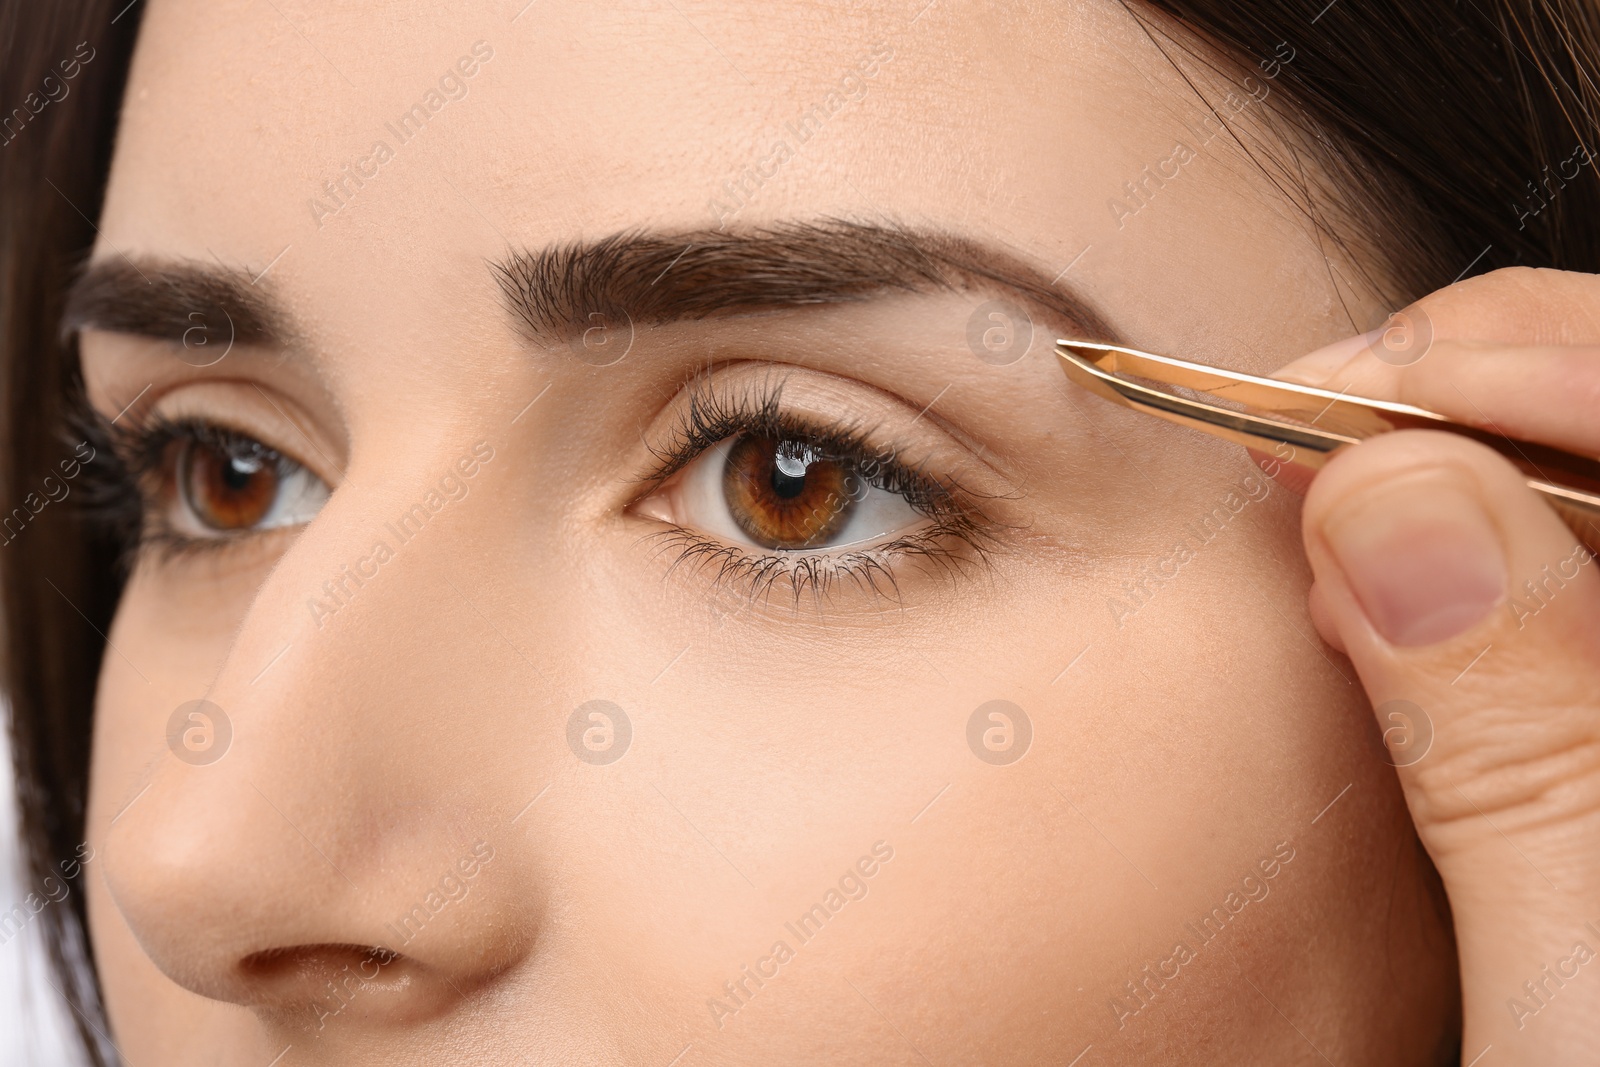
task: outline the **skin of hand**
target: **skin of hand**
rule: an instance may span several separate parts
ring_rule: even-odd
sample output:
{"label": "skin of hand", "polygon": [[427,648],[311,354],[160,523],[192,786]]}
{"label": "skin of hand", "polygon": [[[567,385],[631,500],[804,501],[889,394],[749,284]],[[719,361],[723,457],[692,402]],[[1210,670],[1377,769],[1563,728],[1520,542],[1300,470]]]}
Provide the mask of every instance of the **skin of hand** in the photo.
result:
{"label": "skin of hand", "polygon": [[[1410,431],[1384,435],[1338,454],[1314,480],[1305,499],[1302,536],[1315,576],[1310,610],[1323,637],[1350,656],[1383,727],[1412,817],[1449,894],[1459,946],[1464,1018],[1463,1063],[1550,1065],[1590,1062],[1600,1019],[1600,642],[1600,581],[1593,554],[1503,459],[1487,448],[1446,432]],[[1600,449],[1600,277],[1512,267],[1431,293],[1394,320],[1398,332],[1335,345],[1287,366],[1278,377],[1419,406],[1471,424],[1593,457]],[[1592,522],[1585,539],[1593,546],[1600,532]]]}

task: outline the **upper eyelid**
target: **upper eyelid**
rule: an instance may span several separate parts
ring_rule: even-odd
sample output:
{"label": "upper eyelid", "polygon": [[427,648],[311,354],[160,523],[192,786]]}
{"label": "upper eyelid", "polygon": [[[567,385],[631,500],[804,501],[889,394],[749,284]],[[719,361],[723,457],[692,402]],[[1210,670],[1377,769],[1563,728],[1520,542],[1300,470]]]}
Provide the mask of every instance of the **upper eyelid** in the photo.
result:
{"label": "upper eyelid", "polygon": [[[659,484],[696,457],[704,449],[735,432],[765,431],[774,436],[785,434],[820,441],[846,454],[893,465],[925,476],[926,456],[920,463],[908,464],[902,460],[903,444],[897,441],[875,442],[876,428],[865,424],[864,420],[807,414],[802,405],[787,405],[782,393],[796,369],[776,364],[763,367],[755,379],[735,382],[736,394],[721,380],[730,370],[702,371],[684,385],[687,398],[677,410],[661,444],[644,441],[659,466],[645,481]],[[709,429],[707,423],[719,424],[722,429]],[[872,387],[854,383],[865,390]],[[701,414],[710,411],[709,419]]]}
{"label": "upper eyelid", "polygon": [[725,427],[729,432],[710,440],[679,441],[685,450],[667,456],[663,468],[651,479],[658,482],[664,480],[698,458],[713,445],[736,433],[766,433],[772,437],[802,440],[818,444],[831,458],[858,461],[862,466],[889,467],[934,480],[925,473],[926,458],[912,465],[901,460],[899,446],[874,447],[864,435],[850,429],[819,424],[800,416],[785,416],[778,425],[756,423],[744,424],[734,421]]}
{"label": "upper eyelid", "polygon": [[[116,424],[97,407],[88,412],[94,422],[108,432],[109,441],[121,456],[127,446],[139,446],[157,435],[154,431],[166,431],[169,436],[194,437],[213,440],[226,436],[254,442],[316,477],[333,491],[343,480],[343,472],[294,417],[260,387],[255,385],[253,393],[270,405],[271,414],[250,418],[247,411],[220,416],[206,410],[206,405],[179,404],[176,412],[166,411],[167,394],[130,408],[117,418]],[[308,446],[316,457],[307,454]]]}
{"label": "upper eyelid", "polygon": [[[291,428],[305,444],[310,446],[333,473],[335,477],[331,478],[318,475],[332,491],[345,480],[345,471],[330,457],[324,451],[296,420],[289,415],[259,384],[253,384],[254,391],[270,404],[285,424]],[[296,459],[300,466],[309,471],[316,472],[313,464],[303,460]],[[281,449],[276,449],[282,454],[294,458],[292,453]]]}
{"label": "upper eyelid", "polygon": [[146,337],[87,330],[78,338],[85,383],[80,405],[107,419],[117,419],[117,425],[158,413],[173,421],[190,416],[225,426],[255,438],[298,461],[331,487],[341,484],[349,457],[349,422],[336,396],[319,376],[309,373],[307,362],[287,359],[281,350],[243,347],[214,365],[198,369],[172,357],[168,343]]}
{"label": "upper eyelid", "polygon": [[191,417],[169,418],[155,414],[147,414],[123,427],[106,424],[113,447],[125,461],[136,460],[146,467],[157,458],[152,454],[158,446],[163,448],[175,440],[189,440],[226,447],[242,443],[254,444],[299,467],[309,469],[298,457],[262,440],[253,433],[222,423]]}

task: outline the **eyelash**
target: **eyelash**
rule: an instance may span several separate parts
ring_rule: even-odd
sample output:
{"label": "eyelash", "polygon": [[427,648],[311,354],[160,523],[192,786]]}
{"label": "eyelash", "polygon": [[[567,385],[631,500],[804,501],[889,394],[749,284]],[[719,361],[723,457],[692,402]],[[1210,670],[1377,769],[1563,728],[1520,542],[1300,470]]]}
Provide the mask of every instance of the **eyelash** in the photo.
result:
{"label": "eyelash", "polygon": [[897,559],[914,558],[934,565],[951,577],[975,563],[987,564],[1000,527],[976,506],[981,496],[952,478],[941,480],[897,459],[897,450],[873,444],[868,432],[854,425],[821,426],[782,408],[783,378],[773,375],[734,389],[722,386],[711,372],[703,372],[688,384],[689,402],[662,444],[649,446],[658,466],[645,482],[653,490],[723,440],[748,435],[801,441],[849,464],[868,485],[903,496],[912,509],[932,521],[930,527],[863,550],[831,555],[824,550],[776,552],[729,545],[680,526],[654,535],[663,551],[677,552],[671,568],[685,566],[712,572],[712,585],[736,587],[752,602],[767,598],[780,583],[788,585],[797,603],[807,592],[824,601],[845,581],[870,593],[898,600],[900,584],[892,566]]}

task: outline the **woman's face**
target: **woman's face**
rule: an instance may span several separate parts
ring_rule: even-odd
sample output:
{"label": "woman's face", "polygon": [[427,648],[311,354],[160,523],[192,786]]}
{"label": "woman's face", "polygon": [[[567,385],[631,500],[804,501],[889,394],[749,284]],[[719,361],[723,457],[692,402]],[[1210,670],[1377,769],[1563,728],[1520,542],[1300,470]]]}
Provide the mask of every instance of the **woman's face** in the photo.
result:
{"label": "woman's face", "polygon": [[1216,1062],[1420,1062],[1437,1041],[1453,1002],[1450,939],[1352,668],[1314,636],[1292,497],[1233,447],[1115,408],[1068,383],[1050,352],[1055,337],[1109,329],[1132,344],[1262,372],[1372,322],[1381,310],[1256,161],[1287,43],[1253,70],[1190,85],[1121,5],[1097,0],[1008,12],[975,4],[494,1],[464,6],[163,3],[149,4],[126,95],[82,347],[90,396],[136,454],[151,541],[132,569],[100,680],[90,816],[91,928],[117,1041],[131,1063],[858,1064]]}

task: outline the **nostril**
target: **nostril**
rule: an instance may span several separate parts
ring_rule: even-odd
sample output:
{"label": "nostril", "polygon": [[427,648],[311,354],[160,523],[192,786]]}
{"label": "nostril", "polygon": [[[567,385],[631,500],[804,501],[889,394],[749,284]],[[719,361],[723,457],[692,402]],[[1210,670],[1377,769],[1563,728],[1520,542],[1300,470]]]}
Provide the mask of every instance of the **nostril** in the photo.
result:
{"label": "nostril", "polygon": [[426,1019],[446,1010],[461,995],[446,978],[411,957],[377,946],[346,944],[315,944],[263,950],[244,956],[237,964],[238,979],[246,991],[244,1001],[257,1010],[276,1016],[281,1023],[318,1031],[334,1020],[399,1022]]}
{"label": "nostril", "polygon": [[402,958],[401,954],[380,947],[345,944],[304,945],[258,951],[245,956],[239,963],[240,974],[248,981],[267,984],[311,978],[329,977],[329,968],[336,968],[339,972],[369,970],[373,981],[380,976],[383,968]]}

